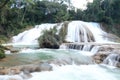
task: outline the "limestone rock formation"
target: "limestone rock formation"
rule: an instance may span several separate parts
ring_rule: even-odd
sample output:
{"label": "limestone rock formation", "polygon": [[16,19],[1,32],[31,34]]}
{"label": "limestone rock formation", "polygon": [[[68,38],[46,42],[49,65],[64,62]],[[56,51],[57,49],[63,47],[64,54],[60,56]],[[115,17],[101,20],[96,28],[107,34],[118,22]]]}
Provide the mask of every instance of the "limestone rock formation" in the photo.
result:
{"label": "limestone rock formation", "polygon": [[23,76],[24,78],[26,74],[27,77],[27,75],[30,76],[30,73],[33,72],[47,71],[51,71],[52,70],[52,66],[46,62],[40,62],[42,63],[34,64],[25,65],[10,67],[11,68],[6,68],[0,69],[0,75],[7,75],[5,74],[9,75],[13,75],[22,73],[25,75]]}
{"label": "limestone rock formation", "polygon": [[106,64],[117,67],[120,67],[120,49],[119,45],[104,45],[106,46],[101,46],[101,49],[100,47],[98,53],[93,56],[93,58],[95,62],[95,63],[99,64],[102,63]]}

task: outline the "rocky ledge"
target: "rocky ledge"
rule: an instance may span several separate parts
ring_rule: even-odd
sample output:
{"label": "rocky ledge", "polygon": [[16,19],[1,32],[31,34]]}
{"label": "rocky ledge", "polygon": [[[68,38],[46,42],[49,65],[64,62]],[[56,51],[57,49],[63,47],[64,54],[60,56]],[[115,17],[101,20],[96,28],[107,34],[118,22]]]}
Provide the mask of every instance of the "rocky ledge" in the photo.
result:
{"label": "rocky ledge", "polygon": [[120,69],[120,46],[118,45],[104,45],[100,47],[97,53],[98,54],[96,54],[93,56],[94,62],[98,64],[102,63],[107,64],[112,66],[119,67]]}
{"label": "rocky ledge", "polygon": [[[33,64],[25,65],[10,67],[11,68],[1,67],[0,70],[0,75],[13,75],[18,74],[19,75],[24,79],[31,78],[32,77],[31,72],[36,72],[47,71],[51,71],[52,69],[52,67],[49,63],[45,62],[41,62],[38,64]],[[16,80],[16,79],[15,78],[15,80]]]}

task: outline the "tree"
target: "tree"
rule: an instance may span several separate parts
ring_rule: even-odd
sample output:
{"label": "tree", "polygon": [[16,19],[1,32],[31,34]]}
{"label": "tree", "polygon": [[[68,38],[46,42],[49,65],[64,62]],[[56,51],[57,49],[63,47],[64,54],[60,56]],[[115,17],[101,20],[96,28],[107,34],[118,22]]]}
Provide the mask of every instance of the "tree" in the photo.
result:
{"label": "tree", "polygon": [[0,45],[0,59],[5,58],[4,48]]}
{"label": "tree", "polygon": [[56,35],[57,30],[54,26],[54,28],[49,30],[45,30],[43,31],[43,35],[40,36],[38,40],[39,42],[40,48],[49,48],[58,49],[60,44],[59,42],[60,38],[59,40],[60,36],[58,35]]}
{"label": "tree", "polygon": [[1,0],[0,3],[0,9],[1,9],[11,0]]}

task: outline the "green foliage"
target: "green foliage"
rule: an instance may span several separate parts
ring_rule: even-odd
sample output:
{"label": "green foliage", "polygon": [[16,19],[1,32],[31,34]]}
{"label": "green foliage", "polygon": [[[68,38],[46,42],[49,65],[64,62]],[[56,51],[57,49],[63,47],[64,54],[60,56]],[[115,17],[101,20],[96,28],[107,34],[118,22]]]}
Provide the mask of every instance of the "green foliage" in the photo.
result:
{"label": "green foliage", "polygon": [[0,35],[0,43],[6,43],[8,41],[8,37],[7,39],[4,35]]}
{"label": "green foliage", "polygon": [[5,55],[3,47],[0,45],[0,59],[5,58]]}
{"label": "green foliage", "polygon": [[120,27],[116,27],[116,24],[120,25],[120,13],[119,15],[120,9],[120,0],[93,0],[93,3],[89,3],[87,6],[88,8],[87,9],[83,11],[83,15],[84,14],[82,19],[85,21],[93,21],[101,23],[104,23],[108,25],[105,27],[109,32],[117,33],[115,34],[120,34],[119,30],[120,28]]}
{"label": "green foliage", "polygon": [[38,40],[39,42],[40,47],[43,48],[52,48],[56,49],[59,48],[60,42],[59,44],[60,39],[58,38],[61,36],[56,35],[57,30],[54,26],[54,28],[49,30],[45,30],[43,31],[43,35],[40,36]]}
{"label": "green foliage", "polygon": [[61,43],[65,42],[65,38],[67,34],[67,30],[69,22],[67,21],[66,21],[62,24],[62,28],[60,30],[58,35],[60,36],[60,43]]}
{"label": "green foliage", "polygon": [[[59,48],[59,45],[64,42],[65,42],[65,38],[67,33],[67,29],[69,22],[68,21],[64,21],[66,22],[62,23],[62,26],[60,30],[58,32],[56,28],[58,27],[57,26],[61,25],[59,24],[55,25],[54,28],[53,28],[49,30],[45,30],[43,31],[43,35],[40,36],[38,40],[39,42],[40,47],[43,48],[56,48],[54,49]],[[57,35],[57,33],[58,33],[58,34]]]}
{"label": "green foliage", "polygon": [[[66,5],[54,2],[42,1],[34,0],[36,1],[30,0],[22,0],[19,2],[14,1],[16,0],[11,0],[6,3],[8,4],[4,4],[6,5],[0,9],[0,31],[1,29],[0,34],[6,35],[4,36],[9,37],[10,37],[14,35],[19,33],[22,30],[26,28],[26,26],[39,24],[41,23],[52,22],[50,23],[56,22],[60,22],[68,20],[73,19],[72,15],[67,11],[67,7]],[[0,2],[1,3],[6,1],[3,0],[1,1]],[[21,6],[24,6],[22,9]]]}

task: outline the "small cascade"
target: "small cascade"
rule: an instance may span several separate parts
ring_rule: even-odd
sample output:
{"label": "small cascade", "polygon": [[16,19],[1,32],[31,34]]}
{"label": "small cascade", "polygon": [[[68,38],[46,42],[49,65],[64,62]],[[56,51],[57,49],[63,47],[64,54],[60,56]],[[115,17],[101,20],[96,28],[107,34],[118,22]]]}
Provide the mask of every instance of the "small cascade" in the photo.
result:
{"label": "small cascade", "polygon": [[[71,21],[73,22],[69,23],[68,27],[68,31],[66,37],[66,41],[71,42],[94,42],[95,41],[92,31],[90,31],[88,27],[90,26],[85,25],[85,23],[81,21]],[[84,24],[84,25],[83,26],[83,24]]]}
{"label": "small cascade", "polygon": [[82,43],[84,44],[80,43],[82,44],[78,43],[63,43],[60,47],[60,49],[74,49],[84,51],[92,52],[93,53],[97,53],[97,51],[98,51],[100,46],[92,44],[87,43],[89,44]]}
{"label": "small cascade", "polygon": [[113,53],[109,54],[103,62],[103,63],[113,66],[120,67],[120,54],[116,53]]}

